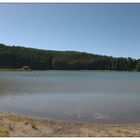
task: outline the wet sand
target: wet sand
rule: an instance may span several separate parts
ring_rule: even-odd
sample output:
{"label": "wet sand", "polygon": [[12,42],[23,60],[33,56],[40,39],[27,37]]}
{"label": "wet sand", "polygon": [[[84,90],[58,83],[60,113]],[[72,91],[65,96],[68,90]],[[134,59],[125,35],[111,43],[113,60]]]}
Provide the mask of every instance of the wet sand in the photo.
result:
{"label": "wet sand", "polygon": [[46,120],[34,117],[25,116],[21,115],[17,115],[12,113],[0,112],[0,134],[1,138],[3,136],[8,137],[8,136],[12,137],[16,136],[23,137],[27,137],[25,136],[32,137],[36,136],[45,137],[93,137],[119,137],[132,136],[130,137],[136,136],[140,136],[140,123],[111,124],[107,124],[87,123],[80,123],[64,121],[50,120]]}

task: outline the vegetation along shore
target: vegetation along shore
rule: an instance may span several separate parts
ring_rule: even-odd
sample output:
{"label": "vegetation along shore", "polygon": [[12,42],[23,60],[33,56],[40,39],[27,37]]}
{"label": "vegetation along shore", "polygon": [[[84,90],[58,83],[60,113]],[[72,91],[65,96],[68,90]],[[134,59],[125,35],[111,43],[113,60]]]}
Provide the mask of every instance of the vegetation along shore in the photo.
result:
{"label": "vegetation along shore", "polygon": [[104,56],[95,54],[91,54],[83,52],[69,51],[62,51],[44,50],[31,48],[27,48],[18,46],[9,46],[2,44],[0,44],[0,69],[7,69],[28,70],[77,70],[105,70],[126,71],[140,71],[140,60],[138,59],[133,59],[129,57],[128,58],[118,57],[118,58],[110,56]]}
{"label": "vegetation along shore", "polygon": [[140,123],[119,124],[106,124],[86,123],[80,123],[63,121],[51,120],[46,120],[38,118],[33,117],[29,117],[20,115],[12,114],[13,113],[0,112],[0,136],[2,137],[15,136],[51,136],[55,137],[60,136],[84,136],[82,137],[91,136],[96,136],[94,137],[101,136],[140,136]]}

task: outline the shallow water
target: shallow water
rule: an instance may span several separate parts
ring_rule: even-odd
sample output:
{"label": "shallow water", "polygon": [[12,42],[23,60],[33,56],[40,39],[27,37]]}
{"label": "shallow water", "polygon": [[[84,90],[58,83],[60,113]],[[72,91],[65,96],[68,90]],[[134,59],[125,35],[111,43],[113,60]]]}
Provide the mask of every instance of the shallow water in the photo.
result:
{"label": "shallow water", "polygon": [[56,119],[68,120],[72,121],[93,122],[115,122],[119,123],[124,122],[140,122],[140,73],[136,72],[112,72],[90,71],[33,71],[31,72],[0,72],[0,110],[12,112],[27,115],[32,115],[45,118]]}

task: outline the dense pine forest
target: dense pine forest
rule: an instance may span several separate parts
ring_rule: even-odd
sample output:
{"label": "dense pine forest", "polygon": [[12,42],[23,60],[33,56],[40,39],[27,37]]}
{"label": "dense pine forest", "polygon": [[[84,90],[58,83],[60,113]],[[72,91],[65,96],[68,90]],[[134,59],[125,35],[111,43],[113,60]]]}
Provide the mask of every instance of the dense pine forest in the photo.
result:
{"label": "dense pine forest", "polygon": [[9,46],[2,44],[0,44],[0,68],[2,69],[6,68],[15,69],[24,67],[28,67],[32,69],[33,70],[105,70],[126,71],[140,71],[140,60],[138,60],[130,58],[125,58],[121,57],[117,58],[109,56],[105,56],[93,54],[85,53],[86,52],[66,51],[60,51],[44,50],[31,48],[27,48],[18,46]]}

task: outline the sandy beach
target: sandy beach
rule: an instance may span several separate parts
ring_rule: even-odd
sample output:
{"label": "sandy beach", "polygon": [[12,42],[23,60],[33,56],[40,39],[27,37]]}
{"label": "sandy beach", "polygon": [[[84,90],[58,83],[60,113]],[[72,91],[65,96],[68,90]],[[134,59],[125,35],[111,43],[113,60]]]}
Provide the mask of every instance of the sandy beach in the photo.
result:
{"label": "sandy beach", "polygon": [[122,137],[129,136],[133,137],[136,136],[140,136],[140,123],[114,124],[107,124],[87,123],[79,123],[64,121],[50,120],[46,120],[34,117],[30,117],[21,115],[17,115],[12,113],[0,112],[0,136],[9,137],[19,136],[20,137],[27,137],[25,136],[32,137],[36,136],[45,137],[93,137]]}

